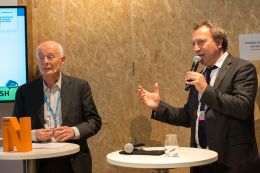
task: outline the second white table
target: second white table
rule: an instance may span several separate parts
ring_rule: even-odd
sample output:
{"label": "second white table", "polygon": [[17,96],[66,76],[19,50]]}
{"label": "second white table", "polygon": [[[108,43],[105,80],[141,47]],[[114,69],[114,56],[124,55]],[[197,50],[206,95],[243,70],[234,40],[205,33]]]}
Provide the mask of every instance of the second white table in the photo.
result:
{"label": "second white table", "polygon": [[[165,154],[159,156],[145,155],[129,155],[119,154],[119,151],[117,151],[107,154],[107,162],[111,164],[124,167],[139,168],[163,169],[177,168],[184,167],[190,167],[208,164],[213,162],[217,160],[218,158],[218,154],[214,151],[209,150],[205,149],[194,148],[184,147],[180,147],[179,156],[175,157],[169,157],[165,156]],[[147,148],[144,149],[148,150],[156,150],[163,149],[163,147],[151,147]]]}

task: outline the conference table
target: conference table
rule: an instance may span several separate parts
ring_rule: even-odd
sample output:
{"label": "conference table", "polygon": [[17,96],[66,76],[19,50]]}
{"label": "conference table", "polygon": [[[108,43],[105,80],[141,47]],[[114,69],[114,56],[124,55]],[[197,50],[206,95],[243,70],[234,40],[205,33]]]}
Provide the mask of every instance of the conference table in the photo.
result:
{"label": "conference table", "polygon": [[69,155],[79,152],[80,148],[79,145],[71,143],[62,143],[59,142],[55,143],[33,143],[33,146],[32,151],[28,152],[15,152],[17,151],[9,152],[3,152],[3,148],[1,146],[0,151],[0,160],[23,160],[23,172],[26,173],[31,173],[35,172],[35,165],[32,164],[36,163],[33,161],[36,159],[40,159],[56,157],[62,156]]}
{"label": "conference table", "polygon": [[[121,154],[119,153],[121,150],[109,153],[106,157],[107,158],[107,162],[113,165],[124,167],[150,169],[155,169],[159,171],[157,172],[168,172],[169,169],[185,167],[190,167],[203,165],[208,164],[214,162],[218,159],[218,155],[215,151],[204,149],[184,147],[180,147],[178,156],[173,157],[169,157],[164,154],[162,155],[157,156],[151,155],[131,155]],[[143,149],[146,150],[163,150],[163,147],[147,147]]]}

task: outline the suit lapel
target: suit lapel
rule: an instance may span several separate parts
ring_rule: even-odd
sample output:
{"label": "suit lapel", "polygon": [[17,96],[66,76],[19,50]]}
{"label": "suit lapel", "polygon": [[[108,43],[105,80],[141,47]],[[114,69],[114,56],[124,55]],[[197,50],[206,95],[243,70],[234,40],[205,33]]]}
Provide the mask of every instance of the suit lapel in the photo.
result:
{"label": "suit lapel", "polygon": [[230,55],[229,54],[223,63],[221,69],[219,70],[219,74],[218,74],[213,86],[214,89],[217,89],[223,80],[225,76],[229,69],[232,62],[232,56]]}
{"label": "suit lapel", "polygon": [[62,74],[62,78],[61,91],[61,103],[62,115],[62,119],[63,125],[67,115],[67,113],[70,103],[71,97],[70,93],[71,93],[70,91],[72,86],[70,85],[71,81],[70,80],[66,75]]}

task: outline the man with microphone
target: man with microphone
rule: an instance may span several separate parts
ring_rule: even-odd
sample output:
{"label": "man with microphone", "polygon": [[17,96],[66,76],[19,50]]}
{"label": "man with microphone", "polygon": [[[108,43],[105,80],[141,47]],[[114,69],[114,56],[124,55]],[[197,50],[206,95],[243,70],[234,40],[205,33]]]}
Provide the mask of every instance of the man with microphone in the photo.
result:
{"label": "man with microphone", "polygon": [[72,155],[47,159],[41,159],[37,160],[36,164],[37,173],[92,173],[92,166],[91,155],[87,143],[87,139],[96,134],[101,129],[101,119],[98,113],[92,97],[91,90],[88,82],[77,78],[71,77],[61,73],[61,68],[65,61],[65,59],[62,46],[58,43],[53,41],[45,41],[38,46],[36,52],[38,66],[41,76],[35,80],[23,85],[19,87],[16,94],[16,98],[14,106],[13,115],[17,117],[30,116],[32,123],[32,140],[36,142],[72,142],[80,145],[80,152]]}
{"label": "man with microphone", "polygon": [[218,153],[218,161],[208,165],[190,168],[192,173],[226,173],[244,161],[251,158],[257,157],[258,154],[254,126],[254,105],[258,84],[256,70],[252,64],[239,58],[235,58],[227,52],[228,44],[227,36],[225,31],[217,25],[206,21],[194,24],[192,35],[192,42],[194,54],[200,57],[199,62],[205,66],[203,72],[197,72],[194,68],[186,74],[185,78],[186,84],[190,87],[184,87],[189,89],[189,95],[186,104],[182,107],[175,107],[169,105],[160,99],[158,82],[154,86],[154,92],[149,92],[139,85],[138,90],[141,100],[144,104],[152,109],[152,119],[178,126],[191,127],[191,139],[190,143],[191,147],[203,148],[213,150]]}

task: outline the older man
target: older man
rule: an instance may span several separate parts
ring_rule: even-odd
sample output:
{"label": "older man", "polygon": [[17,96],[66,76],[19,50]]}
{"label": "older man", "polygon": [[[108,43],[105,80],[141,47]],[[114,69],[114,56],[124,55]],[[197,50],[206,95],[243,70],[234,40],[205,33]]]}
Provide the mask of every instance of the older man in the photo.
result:
{"label": "older man", "polygon": [[62,46],[58,43],[53,41],[45,41],[38,46],[36,52],[38,65],[41,75],[40,77],[33,81],[19,87],[16,94],[16,98],[13,111],[13,115],[17,117],[30,116],[32,120],[32,137],[33,141],[44,142],[49,141],[72,142],[80,145],[80,152],[69,156],[46,159],[41,159],[37,161],[37,172],[42,173],[55,173],[59,172],[66,173],[92,173],[92,165],[91,156],[86,139],[96,134],[101,129],[101,119],[96,109],[88,82],[82,80],[77,78],[71,77],[61,73],[61,68],[65,61],[65,59]]}

